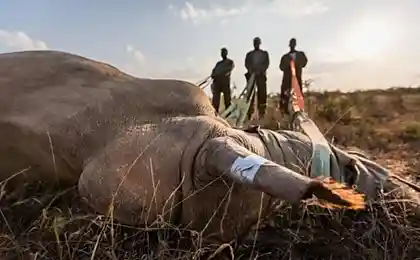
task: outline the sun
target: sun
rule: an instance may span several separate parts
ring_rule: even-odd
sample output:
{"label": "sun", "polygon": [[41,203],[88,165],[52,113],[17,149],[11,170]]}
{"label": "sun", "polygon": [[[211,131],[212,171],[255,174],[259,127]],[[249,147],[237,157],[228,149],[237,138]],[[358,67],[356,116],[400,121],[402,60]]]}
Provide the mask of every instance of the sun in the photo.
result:
{"label": "sun", "polygon": [[343,46],[342,46],[346,56],[358,59],[376,59],[387,53],[393,46],[398,34],[395,30],[394,24],[382,17],[376,17],[365,17],[352,24],[344,34],[342,40]]}

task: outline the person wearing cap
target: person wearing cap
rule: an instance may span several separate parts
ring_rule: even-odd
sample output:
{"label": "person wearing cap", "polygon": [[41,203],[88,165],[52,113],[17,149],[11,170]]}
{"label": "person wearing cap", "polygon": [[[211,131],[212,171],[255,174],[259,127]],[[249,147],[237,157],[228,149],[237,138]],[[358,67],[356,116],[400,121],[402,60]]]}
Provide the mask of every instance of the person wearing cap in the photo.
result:
{"label": "person wearing cap", "polygon": [[295,62],[295,68],[297,80],[300,88],[303,94],[302,87],[302,72],[303,68],[307,65],[308,60],[304,52],[296,50],[297,42],[295,38],[290,38],[289,44],[290,50],[282,56],[279,67],[283,74],[280,97],[280,108],[283,112],[288,113],[287,109],[289,101],[291,88],[291,84],[292,74],[290,66],[290,61],[293,59]]}
{"label": "person wearing cap", "polygon": [[216,111],[219,112],[220,98],[221,94],[223,92],[225,109],[231,105],[231,92],[230,85],[231,73],[235,66],[233,61],[227,57],[229,51],[225,48],[221,48],[221,54],[222,60],[218,61],[212,71],[211,76],[213,80],[212,89],[212,104]]}
{"label": "person wearing cap", "polygon": [[[245,76],[248,82],[252,74],[255,74],[255,80],[256,88],[257,104],[259,116],[260,119],[264,117],[266,109],[267,95],[267,89],[266,80],[267,82],[266,72],[269,66],[269,56],[268,52],[260,48],[261,40],[258,36],[253,39],[254,50],[250,51],[246,54],[245,61],[245,65],[247,72]],[[249,110],[248,117],[250,119],[254,110],[252,104]],[[251,100],[251,104],[255,103],[254,102],[254,95]]]}

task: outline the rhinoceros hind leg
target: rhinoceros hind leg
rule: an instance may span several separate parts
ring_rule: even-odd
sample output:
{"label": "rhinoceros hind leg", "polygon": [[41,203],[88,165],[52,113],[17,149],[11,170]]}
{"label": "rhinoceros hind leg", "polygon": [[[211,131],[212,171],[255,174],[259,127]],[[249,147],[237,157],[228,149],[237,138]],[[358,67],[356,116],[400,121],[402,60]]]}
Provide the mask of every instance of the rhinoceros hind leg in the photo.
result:
{"label": "rhinoceros hind leg", "polygon": [[80,172],[70,167],[60,151],[60,146],[53,146],[54,136],[46,132],[40,133],[22,123],[23,119],[18,117],[4,119],[0,124],[0,135],[2,138],[0,149],[0,182],[7,182],[12,187],[22,185],[23,182],[42,182],[51,185],[69,186],[76,184]]}

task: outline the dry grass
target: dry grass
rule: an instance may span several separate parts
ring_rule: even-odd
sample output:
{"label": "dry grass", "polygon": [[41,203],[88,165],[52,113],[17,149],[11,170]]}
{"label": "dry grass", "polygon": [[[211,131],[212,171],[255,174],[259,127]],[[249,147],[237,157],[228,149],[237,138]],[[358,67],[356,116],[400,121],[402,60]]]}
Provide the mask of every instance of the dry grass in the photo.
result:
{"label": "dry grass", "polygon": [[[321,209],[315,205],[305,204],[296,209],[286,204],[279,205],[276,210],[260,227],[257,238],[255,230],[250,232],[240,243],[229,245],[210,245],[204,248],[200,243],[201,239],[197,233],[189,230],[179,230],[163,222],[154,227],[140,228],[119,225],[101,216],[91,214],[88,207],[78,196],[74,188],[64,192],[49,190],[42,186],[24,187],[18,191],[4,195],[0,204],[2,221],[0,225],[0,252],[5,259],[208,259],[217,249],[221,249],[215,260],[232,255],[237,259],[263,259],[297,259],[413,259],[420,254],[420,215],[416,212],[415,203],[408,200],[403,200],[395,192],[387,194],[382,202],[370,205],[366,210],[361,211]],[[91,258],[94,250],[95,257]]]}
{"label": "dry grass", "polygon": [[[39,184],[30,186],[24,186],[12,192],[5,192],[3,185],[0,191],[0,259],[208,259],[232,258],[239,259],[415,259],[420,256],[420,214],[417,210],[417,202],[401,195],[398,190],[385,194],[383,199],[362,211],[321,209],[309,202],[298,207],[293,207],[287,204],[280,204],[270,217],[261,223],[258,230],[253,230],[240,241],[231,244],[203,246],[198,233],[173,227],[164,222],[152,227],[144,228],[123,226],[104,217],[93,214],[76,192],[74,187],[64,191],[53,190]],[[311,103],[310,112],[324,131],[328,131],[327,136],[342,146],[354,146],[362,148],[400,174],[412,174],[420,169],[417,161],[418,139],[420,131],[416,123],[420,118],[420,104],[416,98],[420,96],[420,90],[416,89],[371,92],[359,92],[351,94],[331,93],[318,94],[312,93],[308,99]],[[280,118],[275,109],[275,97],[272,97],[266,124],[275,129]],[[394,163],[405,161],[405,169]],[[383,113],[383,107],[387,107],[387,113]]]}

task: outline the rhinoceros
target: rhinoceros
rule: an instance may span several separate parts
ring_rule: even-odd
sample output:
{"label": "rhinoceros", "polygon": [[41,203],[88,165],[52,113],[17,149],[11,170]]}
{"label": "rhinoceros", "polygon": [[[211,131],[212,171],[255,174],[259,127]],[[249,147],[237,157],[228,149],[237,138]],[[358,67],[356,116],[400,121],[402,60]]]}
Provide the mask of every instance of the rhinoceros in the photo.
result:
{"label": "rhinoceros", "polygon": [[[0,84],[2,92],[0,99],[0,130],[2,141],[0,145],[0,180],[16,184],[22,181],[28,182],[41,180],[47,183],[65,185],[78,185],[78,190],[96,212],[105,214],[112,208],[114,218],[123,223],[134,225],[150,225],[158,221],[186,225],[205,234],[227,241],[242,233],[262,215],[269,214],[275,199],[296,203],[314,196],[330,205],[360,209],[364,206],[364,196],[355,190],[329,180],[318,180],[305,176],[305,164],[310,161],[311,143],[305,135],[289,131],[277,132],[255,128],[245,131],[233,128],[215,112],[206,94],[195,85],[184,81],[168,79],[141,79],[128,75],[109,65],[73,54],[56,51],[25,51],[0,54]],[[344,173],[355,157],[335,148],[336,152],[342,155],[341,165]],[[367,176],[375,166],[357,159],[355,165]],[[365,178],[357,177],[354,183],[366,183]],[[16,176],[23,168],[28,170]]]}

